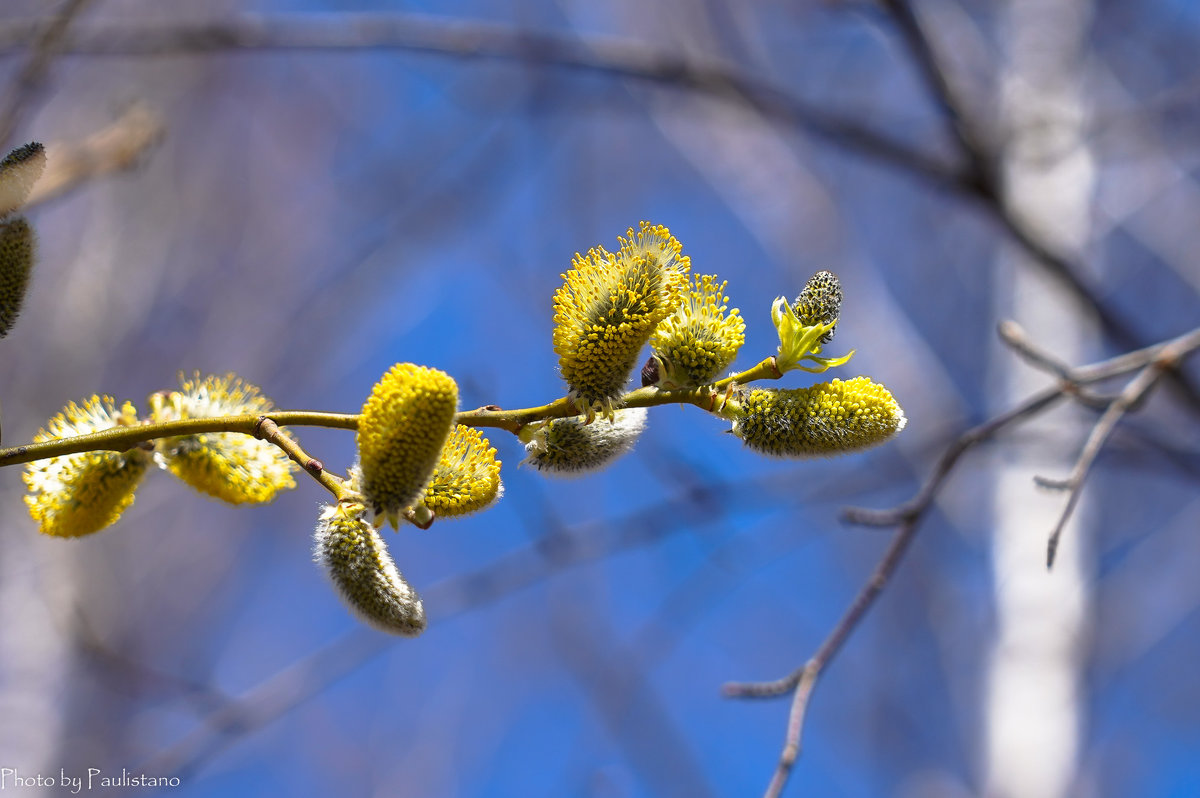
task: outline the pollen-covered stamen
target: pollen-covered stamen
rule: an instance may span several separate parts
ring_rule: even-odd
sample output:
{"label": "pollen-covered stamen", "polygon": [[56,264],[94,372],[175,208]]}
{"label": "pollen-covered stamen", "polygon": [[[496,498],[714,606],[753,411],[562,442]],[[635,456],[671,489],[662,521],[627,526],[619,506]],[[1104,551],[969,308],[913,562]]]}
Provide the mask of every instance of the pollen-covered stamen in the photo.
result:
{"label": "pollen-covered stamen", "polygon": [[695,387],[712,381],[732,363],[744,341],[745,324],[736,308],[726,314],[728,298],[723,295],[727,282],[717,283],[714,275],[696,275],[691,289],[675,312],[658,325],[651,338],[652,348],[660,366],[657,384],[667,388]]}
{"label": "pollen-covered stamen", "polygon": [[[296,466],[280,448],[253,435],[229,432],[195,434],[165,439],[158,443],[158,460],[161,465],[194,489],[232,504],[270,502],[282,491],[296,487],[292,473]],[[190,379],[181,378],[181,388],[164,396],[160,391],[149,398],[156,422],[235,415],[267,414],[274,409],[274,404],[255,387],[232,374],[202,378],[197,371]]]}
{"label": "pollen-covered stamen", "polygon": [[325,506],[319,518],[315,534],[314,559],[324,566],[334,585],[350,609],[368,624],[386,633],[414,636],[425,630],[426,622],[422,601],[397,569],[384,541],[371,523],[366,520],[367,510],[359,497],[350,496],[334,505]]}
{"label": "pollen-covered stamen", "polygon": [[597,419],[590,422],[584,417],[574,417],[551,420],[538,425],[530,424],[522,431],[521,439],[526,442],[527,457],[521,463],[552,475],[577,475],[601,469],[623,454],[631,450],[644,428],[647,411],[643,408],[617,409],[611,419]]}
{"label": "pollen-covered stamen", "polygon": [[379,524],[387,520],[397,527],[401,513],[419,500],[433,475],[445,444],[454,426],[454,418],[457,407],[457,387],[453,379],[442,371],[409,363],[396,364],[375,386],[362,409],[357,436],[362,475],[362,488],[367,506],[377,512]]}
{"label": "pollen-covered stamen", "polygon": [[[125,452],[93,451],[35,461],[28,464],[22,476],[28,490],[25,500],[31,515],[45,534],[62,537],[77,537],[93,533],[115,522],[134,499],[134,492],[145,473],[150,459],[149,454],[140,447]],[[33,440],[39,442],[83,435],[137,423],[135,408],[127,401],[118,411],[111,397],[92,396],[80,406],[72,403],[48,422],[47,426]]]}
{"label": "pollen-covered stamen", "polygon": [[671,235],[669,229],[664,226],[641,221],[636,232],[631,228],[627,229],[625,237],[617,237],[620,243],[619,258],[629,261],[645,260],[664,270],[676,270],[686,274],[690,268],[690,257],[682,255],[681,243]]}
{"label": "pollen-covered stamen", "polygon": [[496,458],[496,451],[477,429],[461,425],[457,425],[444,446],[430,483],[420,502],[439,517],[452,517],[472,513],[489,507],[504,494],[500,476],[500,463]]}
{"label": "pollen-covered stamen", "polygon": [[830,456],[863,449],[885,441],[904,429],[906,419],[901,408],[884,386],[874,383],[868,377],[860,376],[846,381],[836,379],[804,389],[743,389],[726,405],[725,414],[734,420],[732,431],[742,439],[748,447],[767,454],[788,457]]}
{"label": "pollen-covered stamen", "polygon": [[554,348],[559,357],[560,370],[580,411],[589,414],[596,403],[608,417],[636,364],[639,353],[658,324],[678,307],[686,282],[690,259],[680,254],[680,244],[662,227],[642,223],[641,232],[635,235],[631,229],[618,255],[596,246],[586,256],[576,255],[570,270],[563,275],[564,283],[554,296]]}

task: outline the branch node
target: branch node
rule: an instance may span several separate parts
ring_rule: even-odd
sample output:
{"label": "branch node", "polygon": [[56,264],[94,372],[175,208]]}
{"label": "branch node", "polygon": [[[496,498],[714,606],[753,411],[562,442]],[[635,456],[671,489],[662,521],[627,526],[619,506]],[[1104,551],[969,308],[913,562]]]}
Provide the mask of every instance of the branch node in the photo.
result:
{"label": "branch node", "polygon": [[267,422],[271,422],[270,416],[262,415],[258,417],[252,431],[252,436],[263,441],[275,431],[266,428]]}

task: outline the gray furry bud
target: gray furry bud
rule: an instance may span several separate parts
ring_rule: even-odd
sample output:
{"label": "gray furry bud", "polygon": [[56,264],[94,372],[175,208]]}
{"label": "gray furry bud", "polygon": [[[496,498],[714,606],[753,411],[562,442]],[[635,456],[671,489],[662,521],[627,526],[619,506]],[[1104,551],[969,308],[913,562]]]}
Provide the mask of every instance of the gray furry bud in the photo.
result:
{"label": "gray furry bud", "polygon": [[[809,326],[834,323],[839,320],[843,294],[838,278],[832,271],[823,270],[815,273],[808,281],[805,287],[792,304],[793,311],[802,324]],[[836,327],[821,337],[820,343],[825,344],[831,341],[836,331]]]}

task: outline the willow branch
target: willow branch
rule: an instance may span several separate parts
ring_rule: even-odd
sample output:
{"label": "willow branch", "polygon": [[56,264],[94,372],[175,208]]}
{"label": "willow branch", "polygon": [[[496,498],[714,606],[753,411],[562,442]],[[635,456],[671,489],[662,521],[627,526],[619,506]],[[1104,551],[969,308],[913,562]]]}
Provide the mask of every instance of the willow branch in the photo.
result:
{"label": "willow branch", "polygon": [[[0,467],[91,451],[126,451],[140,444],[162,438],[217,432],[240,433],[264,437],[266,420],[278,426],[316,426],[340,429],[357,430],[360,415],[312,411],[274,411],[266,414],[247,414],[178,420],[116,427],[99,432],[0,449]],[[762,379],[775,379],[782,376],[775,366],[775,357],[769,357],[749,369],[707,386],[683,390],[663,390],[652,387],[638,389],[625,394],[618,406],[640,408],[673,404],[691,404],[706,410],[714,410],[719,406],[725,391],[735,385]],[[493,405],[458,413],[455,422],[467,426],[501,428],[516,434],[530,422],[578,415],[579,409],[565,397],[546,405],[512,410],[505,410]],[[309,470],[304,461],[293,457],[302,468]],[[301,453],[295,456],[307,458],[306,454]],[[291,457],[292,452],[281,446]]]}
{"label": "willow branch", "polygon": [[814,655],[802,666],[781,679],[764,682],[733,682],[722,687],[725,696],[737,698],[774,698],[789,693],[793,696],[783,750],[765,795],[772,798],[780,794],[800,753],[803,729],[809,702],[820,675],[844,645],[890,580],[912,542],[937,490],[950,474],[960,457],[973,446],[1009,425],[1039,412],[1064,396],[1059,389],[1048,389],[1028,400],[1019,407],[967,431],[944,453],[927,483],[913,500],[885,514],[874,511],[848,509],[844,515],[853,523],[901,525],[867,581]]}
{"label": "willow branch", "polygon": [[308,455],[295,440],[284,434],[276,422],[269,417],[261,416],[255,427],[254,436],[273,444],[286,453],[290,459],[336,497],[341,498],[345,490],[345,481],[326,471],[321,461]]}
{"label": "willow branch", "polygon": [[[214,432],[231,432],[255,435],[264,417],[262,413],[206,418],[197,418],[129,426],[121,426],[99,432],[0,449],[0,467],[90,451],[126,451],[138,445],[155,439]],[[279,411],[268,414],[269,419],[282,426],[316,426],[356,430],[358,415],[307,411]]]}
{"label": "willow branch", "polygon": [[791,691],[793,697],[783,749],[764,798],[777,798],[781,793],[800,754],[803,729],[809,702],[819,677],[842,647],[888,582],[914,538],[917,530],[917,518],[902,525],[874,571],[837,625],[810,660],[784,679],[765,683],[730,683],[723,688],[725,695],[732,697],[751,698],[770,697]]}

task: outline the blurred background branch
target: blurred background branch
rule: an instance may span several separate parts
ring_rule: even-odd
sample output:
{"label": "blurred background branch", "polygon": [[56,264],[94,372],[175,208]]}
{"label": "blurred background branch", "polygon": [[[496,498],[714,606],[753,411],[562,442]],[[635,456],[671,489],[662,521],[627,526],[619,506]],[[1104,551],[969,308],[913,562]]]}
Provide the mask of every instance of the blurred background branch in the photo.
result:
{"label": "blurred background branch", "polygon": [[[950,159],[912,147],[872,127],[802,101],[776,86],[717,58],[701,58],[613,37],[566,36],[477,21],[452,20],[417,14],[342,14],[324,17],[275,15],[166,26],[158,24],[77,25],[68,33],[63,16],[48,22],[36,20],[0,26],[0,53],[20,51],[29,42],[51,41],[55,48],[80,56],[160,56],[231,51],[388,50],[423,52],[465,59],[501,59],[595,72],[693,91],[750,108],[770,122],[795,128],[828,143],[908,173],[940,190],[950,190],[981,207],[1035,262],[1064,284],[1081,305],[1094,313],[1117,347],[1129,349],[1146,346],[1146,334],[1110,303],[1074,258],[1059,251],[1011,208],[996,168],[1001,142],[987,142],[953,87],[953,81],[908,0],[887,0],[883,3],[908,51],[914,67],[925,80],[932,100],[945,114],[959,147]],[[1172,381],[1195,412],[1200,415],[1200,389],[1187,375],[1171,370]],[[48,45],[36,51],[51,53]]]}

